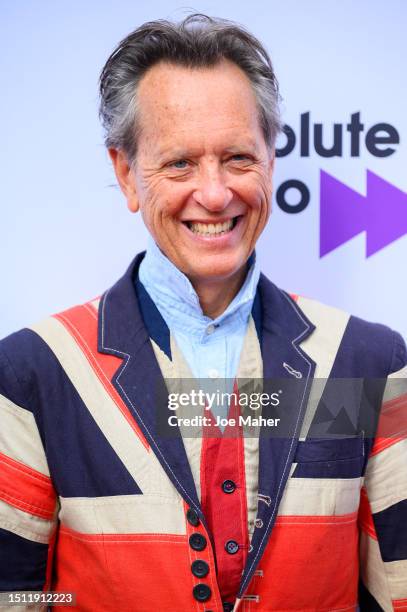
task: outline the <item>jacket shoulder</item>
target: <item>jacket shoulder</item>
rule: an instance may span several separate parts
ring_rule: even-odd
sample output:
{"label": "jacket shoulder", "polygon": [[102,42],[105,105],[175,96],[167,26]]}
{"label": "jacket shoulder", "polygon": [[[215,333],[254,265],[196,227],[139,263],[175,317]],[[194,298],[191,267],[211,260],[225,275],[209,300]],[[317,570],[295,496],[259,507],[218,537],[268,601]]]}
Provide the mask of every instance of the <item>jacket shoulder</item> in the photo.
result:
{"label": "jacket shoulder", "polygon": [[[343,366],[345,362],[352,363],[353,370],[364,375],[381,376],[392,374],[404,368],[407,363],[407,354],[406,345],[401,335],[386,325],[379,323],[371,322],[340,309],[327,305],[316,300],[300,296],[291,296],[297,305],[316,328],[316,333],[319,337],[319,342],[327,346],[332,345],[332,339],[336,336],[336,363]],[[344,372],[349,368],[343,368]]]}
{"label": "jacket shoulder", "polygon": [[60,345],[64,343],[64,337],[73,336],[86,342],[91,338],[97,339],[99,297],[82,304],[73,306],[12,333],[0,340],[0,393],[4,395],[21,406],[28,407],[40,381],[45,379],[50,367],[55,364],[57,358],[51,347],[56,343]]}

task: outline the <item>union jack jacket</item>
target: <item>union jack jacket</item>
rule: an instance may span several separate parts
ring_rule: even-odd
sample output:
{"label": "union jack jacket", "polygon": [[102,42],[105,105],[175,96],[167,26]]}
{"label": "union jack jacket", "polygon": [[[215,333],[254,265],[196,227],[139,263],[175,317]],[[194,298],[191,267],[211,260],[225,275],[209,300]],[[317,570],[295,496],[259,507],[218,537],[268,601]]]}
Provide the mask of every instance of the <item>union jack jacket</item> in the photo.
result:
{"label": "union jack jacket", "polygon": [[[218,589],[215,544],[202,508],[181,434],[165,435],[164,379],[152,343],[168,353],[170,333],[157,313],[137,294],[136,280],[142,253],[136,257],[123,277],[99,298],[70,309],[8,336],[0,342],[0,591],[75,592],[78,611],[194,612],[226,611]],[[258,444],[258,501],[256,519],[234,608],[240,612],[309,612],[407,610],[407,355],[403,338],[383,325],[373,324],[308,299],[288,295],[261,275],[252,314],[261,352],[264,381],[280,381],[282,404],[264,409],[265,416],[281,416],[283,431],[273,436],[261,429]],[[199,560],[204,571],[191,571],[191,564]],[[44,609],[23,603],[20,610]]]}

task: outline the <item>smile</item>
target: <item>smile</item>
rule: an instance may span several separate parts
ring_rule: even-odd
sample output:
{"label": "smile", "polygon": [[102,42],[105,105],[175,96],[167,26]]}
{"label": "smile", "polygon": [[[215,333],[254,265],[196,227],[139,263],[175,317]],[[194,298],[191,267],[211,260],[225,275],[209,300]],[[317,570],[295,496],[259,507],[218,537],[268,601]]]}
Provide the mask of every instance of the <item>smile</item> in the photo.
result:
{"label": "smile", "polygon": [[189,221],[185,223],[189,229],[191,231],[196,234],[207,237],[214,237],[223,235],[228,233],[233,230],[237,223],[239,217],[235,217],[225,221],[216,223],[212,223]]}

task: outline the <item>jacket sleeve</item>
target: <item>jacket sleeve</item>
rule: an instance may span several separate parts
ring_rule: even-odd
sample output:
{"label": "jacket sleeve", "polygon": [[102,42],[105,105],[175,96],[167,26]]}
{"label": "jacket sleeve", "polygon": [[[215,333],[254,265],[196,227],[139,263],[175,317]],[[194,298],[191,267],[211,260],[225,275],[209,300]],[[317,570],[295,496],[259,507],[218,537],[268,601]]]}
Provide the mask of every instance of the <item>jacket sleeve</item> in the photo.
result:
{"label": "jacket sleeve", "polygon": [[[4,340],[0,344],[0,591],[40,591],[47,590],[50,584],[53,548],[57,525],[57,504],[55,491],[51,481],[44,449],[34,413],[30,409],[30,399],[35,392],[27,387],[26,373],[11,363],[4,350]],[[10,610],[36,609],[32,606],[10,607]]]}
{"label": "jacket sleeve", "polygon": [[360,509],[360,545],[361,577],[360,608],[361,612],[403,610],[407,609],[407,364],[407,355],[405,343],[398,334],[394,334],[394,346],[390,373],[387,379],[376,437],[367,465]]}

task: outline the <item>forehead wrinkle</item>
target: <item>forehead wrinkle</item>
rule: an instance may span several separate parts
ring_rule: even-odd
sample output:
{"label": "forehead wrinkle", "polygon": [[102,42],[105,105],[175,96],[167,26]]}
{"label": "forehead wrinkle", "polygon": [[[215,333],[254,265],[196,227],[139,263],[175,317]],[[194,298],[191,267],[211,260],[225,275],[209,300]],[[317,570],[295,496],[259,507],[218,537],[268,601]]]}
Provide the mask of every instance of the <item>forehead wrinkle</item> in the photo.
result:
{"label": "forehead wrinkle", "polygon": [[[212,128],[209,132],[227,132],[231,129],[236,129],[235,134],[233,134],[222,142],[208,144],[205,135],[198,135],[199,142],[195,137],[190,138],[191,130],[187,128],[179,130],[168,135],[164,142],[160,138],[150,140],[151,144],[157,144],[156,154],[160,156],[165,156],[169,154],[178,156],[189,155],[197,156],[208,151],[223,152],[231,152],[246,149],[257,151],[259,145],[254,137],[250,134],[242,134],[242,128],[238,125],[233,126]],[[184,139],[187,134],[187,140]],[[207,134],[209,130],[205,130]]]}
{"label": "forehead wrinkle", "polygon": [[[196,121],[207,113],[208,107],[215,108],[216,102],[211,96],[220,97],[220,105],[217,109],[218,116],[228,117],[235,111],[241,111],[243,104],[248,110],[255,105],[256,113],[247,112],[247,121],[252,121],[251,114],[255,114],[257,120],[257,102],[250,82],[245,74],[238,67],[226,61],[229,70],[226,75],[219,72],[218,67],[194,70],[182,67],[177,67],[172,71],[168,71],[168,65],[162,63],[150,69],[140,82],[137,94],[139,106],[139,112],[143,110],[150,114],[156,115],[155,120],[176,121],[180,118],[190,117]],[[186,86],[190,86],[187,97],[180,96],[180,91],[185,90]],[[218,87],[217,91],[209,86],[213,83]],[[196,81],[196,75],[201,75],[200,79]],[[222,105],[224,99],[227,105]],[[228,73],[232,69],[232,74]]]}
{"label": "forehead wrinkle", "polygon": [[[142,122],[153,124],[152,127],[158,125],[169,128],[173,130],[184,131],[190,129],[188,123],[192,124],[196,127],[203,127],[207,130],[222,129],[251,129],[258,125],[259,117],[257,107],[253,110],[247,105],[247,113],[242,114],[236,119],[233,112],[230,108],[220,109],[214,104],[209,105],[205,103],[202,107],[190,106],[184,107],[175,102],[176,108],[159,102],[155,102],[141,113],[141,118],[148,120]],[[211,113],[210,121],[208,118],[208,108]],[[153,118],[153,122],[149,122],[148,118]],[[239,110],[243,107],[240,103]]]}

